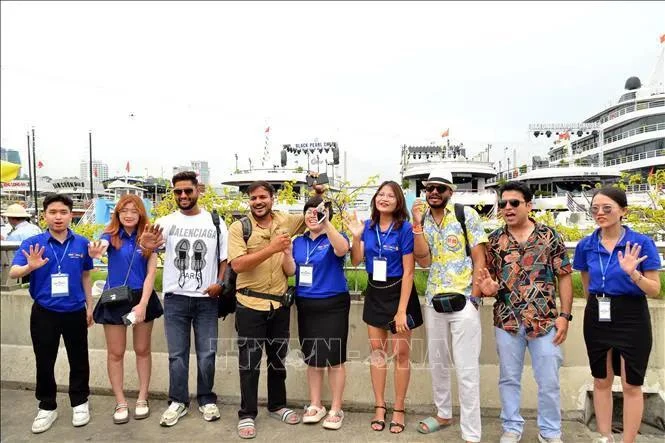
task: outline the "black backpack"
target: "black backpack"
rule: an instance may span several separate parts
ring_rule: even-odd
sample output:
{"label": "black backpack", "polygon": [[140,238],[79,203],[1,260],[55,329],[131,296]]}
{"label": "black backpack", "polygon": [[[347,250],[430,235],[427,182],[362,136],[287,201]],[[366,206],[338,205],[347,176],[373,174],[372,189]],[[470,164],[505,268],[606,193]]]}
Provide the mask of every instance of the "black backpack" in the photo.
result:
{"label": "black backpack", "polygon": [[[458,203],[454,203],[454,209],[456,218],[461,225],[465,241],[465,250],[467,256],[471,256],[471,252],[469,243],[468,239],[465,215],[464,210],[464,205]],[[421,224],[424,228],[425,217],[423,217]]]}
{"label": "black backpack", "polygon": [[[223,280],[224,284],[222,289],[222,293],[218,300],[218,318],[225,318],[228,314],[236,312],[236,282],[237,274],[227,262],[227,265]],[[217,241],[216,246],[217,262],[219,262],[220,253],[219,249],[220,221],[220,217],[216,210],[213,210],[211,214],[217,233]],[[243,239],[246,244],[252,232],[251,220],[245,216],[240,219],[243,231]]]}

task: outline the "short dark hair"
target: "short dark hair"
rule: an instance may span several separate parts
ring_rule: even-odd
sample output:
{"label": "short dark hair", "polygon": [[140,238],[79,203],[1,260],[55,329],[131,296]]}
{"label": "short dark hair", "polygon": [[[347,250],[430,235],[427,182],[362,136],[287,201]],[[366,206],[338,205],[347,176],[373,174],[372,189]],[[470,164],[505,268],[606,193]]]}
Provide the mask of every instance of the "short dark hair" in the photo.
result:
{"label": "short dark hair", "polygon": [[498,195],[501,200],[504,191],[516,191],[522,193],[522,194],[526,203],[531,202],[533,195],[531,190],[528,185],[521,181],[511,181],[502,185],[499,189]]}
{"label": "short dark hair", "polygon": [[593,204],[593,200],[598,194],[603,195],[609,198],[619,205],[619,207],[624,208],[628,206],[626,193],[618,187],[607,186],[602,188],[595,190],[591,201]]}
{"label": "short dark hair", "polygon": [[43,201],[43,210],[46,211],[49,205],[56,202],[60,202],[67,206],[71,212],[73,209],[73,200],[67,195],[63,194],[51,193],[46,196]]}
{"label": "short dark hair", "polygon": [[[303,214],[310,208],[316,208],[324,201],[322,197],[318,195],[310,197],[303,207]],[[326,202],[325,207],[328,211],[329,221],[333,216],[333,210],[331,202]]]}
{"label": "short dark hair", "polygon": [[275,193],[275,188],[269,183],[265,181],[254,181],[248,186],[247,193],[250,194],[256,190],[257,189],[262,188],[269,192],[270,196],[272,197]]}
{"label": "short dark hair", "polygon": [[172,184],[175,186],[176,183],[182,181],[188,181],[192,182],[193,185],[197,186],[198,184],[198,180],[194,171],[183,171],[176,174],[172,177]]}

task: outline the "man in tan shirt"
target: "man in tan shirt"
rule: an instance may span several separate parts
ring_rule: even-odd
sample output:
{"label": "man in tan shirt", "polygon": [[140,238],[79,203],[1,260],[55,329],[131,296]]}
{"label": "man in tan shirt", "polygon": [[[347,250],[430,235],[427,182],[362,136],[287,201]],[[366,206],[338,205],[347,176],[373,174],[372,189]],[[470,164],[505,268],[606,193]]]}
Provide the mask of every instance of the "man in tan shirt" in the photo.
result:
{"label": "man in tan shirt", "polygon": [[[287,291],[287,278],[282,269],[283,253],[290,253],[291,238],[305,231],[304,216],[277,213],[272,211],[275,190],[268,182],[259,181],[251,184],[248,189],[252,232],[246,243],[243,238],[242,225],[238,220],[229,227],[229,242],[228,259],[234,271],[238,274],[236,284],[238,291],[235,318],[238,337],[241,407],[238,413],[239,418],[238,433],[243,438],[252,438],[256,433],[254,421],[257,414],[257,399],[262,349],[265,345],[268,370],[268,408],[270,416],[289,424],[298,424],[301,418],[292,410],[286,407],[286,371],[284,360],[288,351],[290,308],[284,307],[276,300],[269,297],[279,298]],[[323,186],[317,185],[313,187],[318,194],[323,194]]]}

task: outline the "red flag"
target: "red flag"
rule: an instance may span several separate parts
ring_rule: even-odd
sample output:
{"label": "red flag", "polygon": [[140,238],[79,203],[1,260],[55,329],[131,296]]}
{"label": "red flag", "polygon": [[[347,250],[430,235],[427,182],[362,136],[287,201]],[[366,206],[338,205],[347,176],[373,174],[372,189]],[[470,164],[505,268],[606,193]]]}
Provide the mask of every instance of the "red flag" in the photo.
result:
{"label": "red flag", "polygon": [[660,36],[660,43],[665,43],[665,34],[664,34]]}
{"label": "red flag", "polygon": [[98,171],[96,165],[93,170],[93,174],[95,178],[96,177],[98,176]]}
{"label": "red flag", "polygon": [[130,172],[130,163],[131,162],[127,161],[126,166],[125,168],[127,172]]}
{"label": "red flag", "polygon": [[449,128],[447,129],[446,130],[442,132],[441,137],[448,137],[449,135]]}
{"label": "red flag", "polygon": [[654,167],[652,166],[648,175],[649,179],[650,178],[654,175]]}
{"label": "red flag", "polygon": [[570,140],[570,133],[568,132],[564,132],[559,134],[559,140],[564,139]]}
{"label": "red flag", "polygon": [[268,133],[269,133],[270,129],[270,126],[266,127],[265,131],[263,132]]}
{"label": "red flag", "polygon": [[39,168],[40,168],[44,167],[44,163],[42,161],[38,161],[37,166]]}

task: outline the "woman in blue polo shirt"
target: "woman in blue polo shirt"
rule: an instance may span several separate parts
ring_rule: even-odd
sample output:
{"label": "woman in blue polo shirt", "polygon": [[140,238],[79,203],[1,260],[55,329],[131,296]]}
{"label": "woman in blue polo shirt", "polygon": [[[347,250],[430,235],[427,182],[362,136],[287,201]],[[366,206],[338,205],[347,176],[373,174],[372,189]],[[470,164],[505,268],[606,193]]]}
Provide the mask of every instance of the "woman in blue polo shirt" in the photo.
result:
{"label": "woman in blue polo shirt", "polygon": [[[296,275],[296,302],[298,317],[299,341],[306,365],[310,394],[310,405],[305,408],[303,423],[317,423],[325,416],[323,427],[329,429],[340,429],[343,419],[342,403],[345,380],[345,364],[347,353],[347,341],[349,322],[350,298],[343,268],[346,254],[349,249],[349,242],[347,237],[337,231],[330,221],[332,214],[332,207],[327,204],[324,212],[326,216],[322,223],[318,222],[319,213],[317,209],[324,202],[320,196],[314,196],[308,200],[304,207],[305,221],[308,231],[294,240],[292,254],[284,254],[284,270],[289,275]],[[321,401],[321,391],[325,368],[328,368],[328,379],[332,396],[331,408],[327,415]]]}
{"label": "woman in blue polo shirt", "polygon": [[351,252],[352,263],[356,267],[364,258],[368,279],[368,284],[364,302],[363,319],[368,325],[368,333],[372,352],[370,370],[375,398],[376,415],[371,424],[373,430],[382,431],[385,426],[385,406],[384,391],[387,372],[386,367],[387,340],[390,323],[394,321],[393,353],[395,357],[395,398],[390,433],[401,433],[404,429],[404,404],[410,376],[410,365],[409,361],[411,330],[423,324],[421,309],[413,280],[415,265],[413,254],[414,238],[403,192],[395,181],[386,181],[381,184],[371,201],[371,219],[361,223],[356,216],[348,223],[353,236]]}
{"label": "woman in blue polo shirt", "polygon": [[96,323],[103,324],[107,346],[107,366],[110,382],[117,402],[113,416],[114,423],[120,424],[129,422],[129,410],[123,390],[124,355],[126,347],[126,327],[121,317],[133,311],[135,318],[133,330],[133,347],[136,355],[139,384],[139,391],[134,418],[141,419],[149,417],[148,392],[151,371],[151,343],[152,321],[163,314],[162,306],[156,293],[153,289],[157,263],[157,256],[150,250],[142,250],[138,245],[137,240],[149,222],[142,200],[137,195],[125,194],[117,202],[111,221],[101,237],[101,241],[90,245],[90,255],[94,258],[100,258],[108,248],[108,274],[105,288],[129,286],[133,301],[110,305],[98,302],[94,311],[94,319]]}
{"label": "woman in blue polo shirt", "polygon": [[617,188],[602,188],[595,193],[591,203],[591,212],[599,228],[579,242],[575,253],[573,267],[581,272],[582,282],[585,292],[588,296],[584,319],[584,335],[592,374],[594,378],[594,405],[598,429],[602,436],[595,441],[602,442],[614,442],[611,432],[612,414],[612,387],[614,375],[621,375],[624,404],[623,442],[633,443],[641,422],[643,407],[642,385],[644,380],[652,344],[651,323],[646,296],[657,297],[660,291],[659,270],[662,264],[654,240],[620,224],[627,211],[627,200],[625,192]]}

